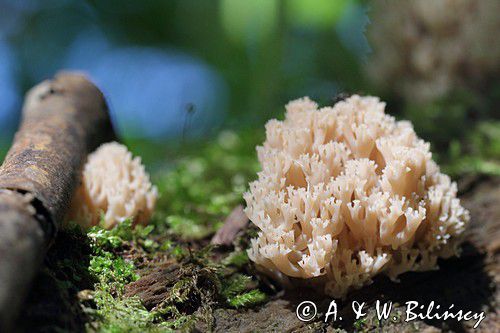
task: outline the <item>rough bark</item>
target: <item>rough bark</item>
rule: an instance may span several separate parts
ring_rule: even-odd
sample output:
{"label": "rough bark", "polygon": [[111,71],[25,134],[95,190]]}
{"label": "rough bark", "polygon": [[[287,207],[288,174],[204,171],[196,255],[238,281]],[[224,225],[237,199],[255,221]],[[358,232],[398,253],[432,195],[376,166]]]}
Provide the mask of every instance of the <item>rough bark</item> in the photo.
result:
{"label": "rough bark", "polygon": [[174,263],[171,263],[163,265],[149,274],[144,278],[137,281],[133,282],[126,286],[125,291],[125,296],[129,297],[134,296],[138,296],[141,300],[143,304],[147,309],[151,309],[158,305],[166,299],[170,293],[172,286],[183,277],[183,272],[180,265]]}
{"label": "rough bark", "polygon": [[0,331],[5,331],[15,315],[26,290],[37,269],[47,247],[54,238],[79,181],[81,169],[87,154],[96,148],[100,143],[112,140],[114,136],[108,113],[108,109],[102,93],[82,75],[73,73],[61,73],[51,80],[44,81],[29,91],[24,104],[21,126],[0,170]]}

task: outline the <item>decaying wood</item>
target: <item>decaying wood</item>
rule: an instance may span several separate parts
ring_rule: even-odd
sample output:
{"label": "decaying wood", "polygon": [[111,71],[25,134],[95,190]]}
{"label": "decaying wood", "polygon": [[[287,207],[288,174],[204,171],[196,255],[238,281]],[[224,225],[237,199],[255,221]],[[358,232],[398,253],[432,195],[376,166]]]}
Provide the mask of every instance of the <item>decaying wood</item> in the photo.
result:
{"label": "decaying wood", "polygon": [[238,205],[230,214],[226,219],[222,227],[218,230],[214,236],[211,241],[212,244],[221,245],[231,245],[234,240],[239,232],[247,226],[249,220],[245,213],[242,205]]}
{"label": "decaying wood", "polygon": [[81,169],[87,154],[100,144],[114,138],[105,100],[101,92],[82,75],[73,73],[61,73],[51,80],[44,81],[28,92],[23,109],[22,122],[19,130],[0,170],[0,331],[4,331],[14,315],[47,247],[53,239],[69,205],[71,197],[79,181]]}
{"label": "decaying wood", "polygon": [[[167,262],[153,270],[138,280],[125,286],[125,296],[130,297],[134,296],[139,298],[144,306],[149,310],[165,305],[165,303],[176,303],[179,298],[185,298],[189,301],[182,305],[181,311],[191,313],[210,302],[217,294],[218,290],[218,286],[214,283],[213,272],[208,268],[189,263],[180,264]],[[180,289],[175,287],[181,285]],[[181,297],[179,293],[183,293]]]}
{"label": "decaying wood", "polygon": [[147,309],[151,309],[158,305],[166,299],[169,294],[170,290],[175,283],[179,281],[182,276],[181,266],[174,263],[168,263],[156,269],[145,277],[126,286],[125,291],[125,296],[129,297],[134,296],[138,296],[141,300],[143,304]]}

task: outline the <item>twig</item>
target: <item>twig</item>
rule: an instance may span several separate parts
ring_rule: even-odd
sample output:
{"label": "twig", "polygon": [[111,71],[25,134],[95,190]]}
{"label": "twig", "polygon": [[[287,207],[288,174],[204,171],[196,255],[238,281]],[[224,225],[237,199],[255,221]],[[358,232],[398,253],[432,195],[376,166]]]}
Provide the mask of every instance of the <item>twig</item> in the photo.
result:
{"label": "twig", "polygon": [[101,92],[82,75],[73,73],[61,73],[51,80],[44,81],[29,91],[24,104],[22,122],[19,130],[0,170],[0,332],[8,331],[32,279],[37,270],[47,248],[53,240],[80,179],[81,168],[88,153],[104,142],[114,139],[114,135],[107,110],[107,105]]}
{"label": "twig", "polygon": [[242,205],[237,205],[226,219],[223,226],[218,230],[214,236],[211,241],[212,244],[223,245],[231,245],[235,239],[239,231],[243,229],[247,225],[249,221],[247,216],[245,215],[244,210]]}

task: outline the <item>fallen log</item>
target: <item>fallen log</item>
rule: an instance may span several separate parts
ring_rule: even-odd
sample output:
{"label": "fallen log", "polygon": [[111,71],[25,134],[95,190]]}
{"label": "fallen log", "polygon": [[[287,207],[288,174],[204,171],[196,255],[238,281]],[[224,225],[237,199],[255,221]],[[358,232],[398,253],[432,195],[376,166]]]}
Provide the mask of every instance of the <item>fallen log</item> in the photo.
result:
{"label": "fallen log", "polygon": [[47,248],[53,240],[69,205],[72,196],[79,182],[81,169],[88,153],[104,142],[114,139],[114,134],[108,113],[107,105],[101,92],[81,74],[69,73],[60,73],[53,79],[42,82],[28,92],[23,108],[21,126],[15,136],[14,141],[0,169],[0,332],[8,331],[33,277],[37,270]]}

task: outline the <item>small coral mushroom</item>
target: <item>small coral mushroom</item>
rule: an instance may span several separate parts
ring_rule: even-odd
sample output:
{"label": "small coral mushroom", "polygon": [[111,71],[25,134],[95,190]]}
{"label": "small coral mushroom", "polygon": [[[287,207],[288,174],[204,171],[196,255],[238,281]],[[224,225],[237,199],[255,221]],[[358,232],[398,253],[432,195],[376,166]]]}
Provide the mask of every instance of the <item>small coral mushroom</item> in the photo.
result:
{"label": "small coral mushroom", "polygon": [[89,156],[83,170],[82,184],[75,195],[68,219],[75,221],[79,224],[86,227],[98,224],[102,218],[103,227],[110,228],[126,219],[131,218],[134,224],[143,224],[147,223],[154,209],[157,197],[157,189],[152,185],[139,157],[133,157],[126,147],[116,142],[104,144]]}
{"label": "small coral mushroom", "polygon": [[260,230],[257,238],[252,240],[249,256],[262,269],[280,279],[299,281],[288,277],[306,279],[314,285],[320,285],[328,295],[344,296],[348,290],[370,283],[373,276],[383,272],[394,279],[402,272],[435,269],[437,258],[446,258],[456,254],[461,235],[469,219],[469,215],[456,197],[456,186],[449,177],[440,172],[429,151],[429,144],[418,138],[409,122],[399,121],[384,113],[385,104],[374,97],[353,96],[332,106],[319,109],[317,104],[307,98],[288,103],[285,121],[271,120],[266,125],[267,140],[257,150],[262,170],[245,195],[247,216]]}

